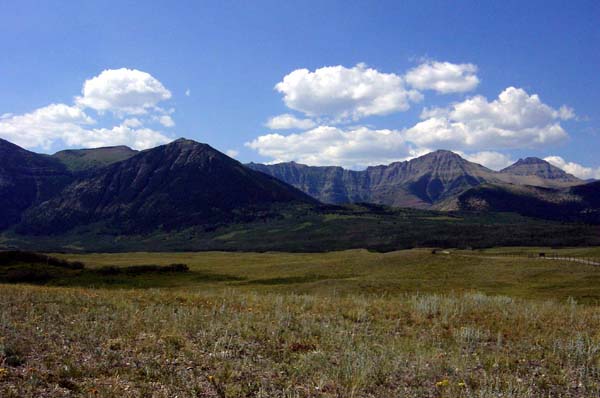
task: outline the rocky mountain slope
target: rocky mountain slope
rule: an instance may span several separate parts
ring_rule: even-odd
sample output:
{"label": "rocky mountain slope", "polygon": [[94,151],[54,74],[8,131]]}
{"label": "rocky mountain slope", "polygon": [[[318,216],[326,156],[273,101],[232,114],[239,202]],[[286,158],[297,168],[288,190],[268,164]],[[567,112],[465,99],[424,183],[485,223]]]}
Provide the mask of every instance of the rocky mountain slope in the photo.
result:
{"label": "rocky mountain slope", "polygon": [[276,179],[251,170],[207,145],[188,140],[180,139],[172,143],[141,152],[123,161],[114,163],[95,172],[77,179],[54,197],[27,210],[18,230],[26,233],[49,234],[62,233],[76,226],[102,223],[124,233],[160,229],[174,229],[188,226],[215,225],[252,216],[252,209],[293,202],[315,204],[316,200],[296,189]]}
{"label": "rocky mountain slope", "polygon": [[493,211],[500,212],[513,212],[525,216],[545,219],[575,222],[600,223],[600,182],[594,182],[575,186],[568,188],[546,188],[530,186],[521,186],[510,184],[484,184],[469,190],[458,196],[454,210],[485,212]]}
{"label": "rocky mountain slope", "polygon": [[292,162],[268,165],[250,163],[247,166],[280,179],[300,189],[306,193],[324,202],[337,204],[344,203],[369,202],[400,207],[411,207],[424,208],[437,207],[441,204],[450,201],[458,195],[481,184],[490,183],[506,183],[520,185],[531,185],[556,188],[582,184],[582,181],[540,159],[532,158],[521,160],[512,166],[499,172],[494,171],[464,159],[453,152],[440,150],[406,162],[396,162],[386,166],[370,167],[363,171],[346,170],[340,167],[312,167]]}
{"label": "rocky mountain slope", "polygon": [[7,141],[0,139],[0,230],[20,221],[22,213],[28,208],[35,204],[46,200],[55,195],[63,188],[72,181],[73,177],[64,165],[57,160],[47,156],[34,153],[23,149]]}
{"label": "rocky mountain slope", "polygon": [[511,182],[511,176],[515,176],[514,181],[523,185],[528,185],[548,187],[565,187],[584,183],[585,182],[542,159],[533,157],[529,157],[524,159],[520,159],[514,164],[500,171],[500,174],[507,176],[503,179],[507,182]]}

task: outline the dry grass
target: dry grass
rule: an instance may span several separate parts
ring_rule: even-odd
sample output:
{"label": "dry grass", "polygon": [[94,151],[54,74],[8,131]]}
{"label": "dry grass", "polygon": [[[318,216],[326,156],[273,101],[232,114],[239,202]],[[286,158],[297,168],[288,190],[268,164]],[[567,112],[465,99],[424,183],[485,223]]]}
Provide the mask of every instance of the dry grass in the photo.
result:
{"label": "dry grass", "polygon": [[549,301],[521,301],[502,296],[493,297],[474,293],[459,295],[408,295],[388,298],[356,295],[340,296],[288,295],[228,290],[192,293],[161,289],[115,290],[1,285],[0,290],[0,367],[0,396],[5,397],[424,397],[600,397],[600,313],[597,307]]}
{"label": "dry grass", "polygon": [[[600,269],[587,265],[505,257],[502,250],[434,255],[428,250],[412,250],[383,254],[355,251],[320,254],[253,253],[151,253],[62,255],[66,259],[83,261],[90,268],[182,263],[190,266],[190,273],[101,275],[76,271],[50,282],[58,286],[0,285],[0,397],[448,397],[600,397],[600,284]],[[569,254],[598,255],[598,249],[576,249]]]}

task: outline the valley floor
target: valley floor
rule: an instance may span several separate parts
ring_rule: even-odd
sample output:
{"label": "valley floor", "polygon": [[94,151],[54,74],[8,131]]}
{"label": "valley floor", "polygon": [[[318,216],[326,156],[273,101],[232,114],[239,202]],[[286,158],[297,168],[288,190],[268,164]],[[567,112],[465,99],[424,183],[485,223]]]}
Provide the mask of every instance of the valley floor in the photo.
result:
{"label": "valley floor", "polygon": [[[60,255],[67,259],[83,261],[89,267],[187,263],[191,271],[182,274],[82,276],[50,279],[45,285],[0,284],[0,397],[492,397],[600,397],[600,267],[573,262],[549,261],[526,257],[554,251],[542,248],[513,248],[478,251],[455,251],[434,253],[430,250],[413,250],[381,254],[359,250],[318,254],[254,253],[145,253]],[[564,249],[558,255],[587,258],[600,258],[599,249]]]}

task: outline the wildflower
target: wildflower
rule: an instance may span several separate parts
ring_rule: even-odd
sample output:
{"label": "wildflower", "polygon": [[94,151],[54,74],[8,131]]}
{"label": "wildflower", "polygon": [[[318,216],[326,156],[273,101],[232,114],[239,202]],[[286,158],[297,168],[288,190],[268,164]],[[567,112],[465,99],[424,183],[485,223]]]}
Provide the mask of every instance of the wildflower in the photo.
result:
{"label": "wildflower", "polygon": [[7,371],[7,369],[5,368],[0,368],[0,378],[2,378],[6,375]]}
{"label": "wildflower", "polygon": [[436,383],[436,387],[440,388],[443,387],[447,387],[450,383],[448,379],[444,379]]}
{"label": "wildflower", "polygon": [[208,381],[212,383],[214,383],[214,377],[213,375],[209,375],[208,377]]}
{"label": "wildflower", "polygon": [[466,387],[466,383],[464,382],[460,382],[459,381],[458,386],[462,388]]}

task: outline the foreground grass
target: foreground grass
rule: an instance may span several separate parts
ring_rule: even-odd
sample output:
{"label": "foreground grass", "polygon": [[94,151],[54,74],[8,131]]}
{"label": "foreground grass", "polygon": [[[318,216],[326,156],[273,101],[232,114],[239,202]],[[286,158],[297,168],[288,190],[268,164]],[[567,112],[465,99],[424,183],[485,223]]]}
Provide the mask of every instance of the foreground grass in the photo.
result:
{"label": "foreground grass", "polygon": [[[482,251],[456,251],[433,255],[431,250],[409,250],[382,254],[358,250],[318,254],[294,253],[144,253],[57,255],[66,260],[85,262],[86,269],[51,269],[52,277],[39,285],[0,285],[0,397],[439,397],[600,397],[600,269],[589,265],[511,256],[517,253],[551,252],[548,248],[501,248]],[[101,273],[102,267],[132,267],[149,264],[166,265],[174,263],[188,264],[189,273]],[[560,255],[600,257],[597,247],[559,250]]]}
{"label": "foreground grass", "polygon": [[0,285],[0,396],[5,397],[310,397],[600,397],[600,313],[597,307],[550,301],[521,301],[502,296],[493,297],[475,293],[456,295],[408,295],[386,298],[369,295],[329,296],[268,294],[225,289],[219,292],[188,292],[158,289],[118,290]]}

